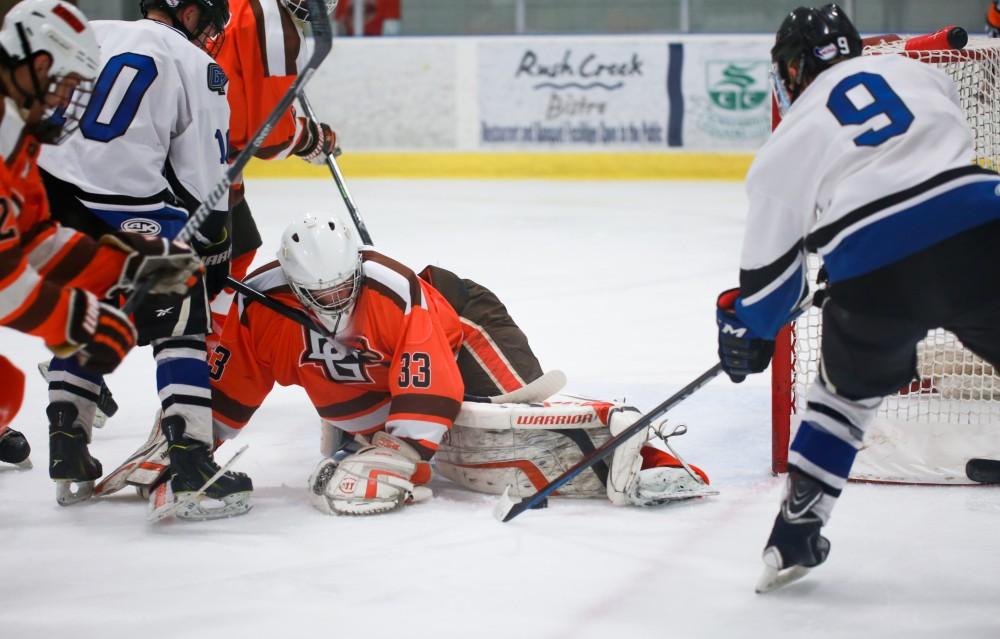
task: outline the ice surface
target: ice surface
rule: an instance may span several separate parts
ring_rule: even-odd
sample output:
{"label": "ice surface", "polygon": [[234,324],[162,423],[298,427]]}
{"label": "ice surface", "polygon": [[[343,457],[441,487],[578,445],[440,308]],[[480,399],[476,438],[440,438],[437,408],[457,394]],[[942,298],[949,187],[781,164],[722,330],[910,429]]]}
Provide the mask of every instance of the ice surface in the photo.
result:
{"label": "ice surface", "polygon": [[[502,525],[492,518],[493,497],[469,493],[438,480],[434,500],[393,514],[363,519],[326,517],[309,506],[303,484],[319,458],[318,420],[300,389],[276,389],[237,442],[251,446],[238,465],[255,480],[254,509],[245,517],[217,522],[146,524],[144,503],[129,495],[63,509],[56,504],[46,469],[45,389],[33,367],[47,355],[39,341],[2,329],[2,352],[29,373],[26,403],[15,423],[35,446],[34,471],[0,470],[0,637],[133,637],[572,638],[928,637],[1000,637],[999,492],[993,488],[925,488],[849,485],[827,531],[834,545],[828,563],[785,591],[756,597],[759,556],[780,498],[781,480],[769,475],[769,387],[763,375],[737,386],[719,378],[672,413],[691,430],[675,444],[691,462],[706,469],[722,493],[717,498],[646,510],[613,507],[608,501],[550,501],[550,506]],[[680,183],[440,182],[351,180],[350,185],[378,248],[414,268],[437,263],[485,284],[499,294],[531,340],[544,366],[566,370],[572,391],[651,407],[715,363],[714,299],[718,290],[735,284],[745,201],[738,183]],[[157,404],[151,353],[139,350],[109,380],[122,409],[96,436],[92,450],[109,471],[144,440]],[[304,210],[341,207],[335,188],[326,181],[251,182],[247,192],[266,241],[257,261],[271,260],[283,225]],[[217,454],[224,460],[238,448],[229,442]]]}

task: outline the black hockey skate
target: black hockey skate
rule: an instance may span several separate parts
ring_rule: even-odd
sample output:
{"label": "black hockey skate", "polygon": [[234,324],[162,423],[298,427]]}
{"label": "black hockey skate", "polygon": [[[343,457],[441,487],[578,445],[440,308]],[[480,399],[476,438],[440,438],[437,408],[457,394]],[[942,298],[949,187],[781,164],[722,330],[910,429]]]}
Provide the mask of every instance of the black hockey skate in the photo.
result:
{"label": "black hockey skate", "polygon": [[29,458],[30,452],[30,446],[23,434],[13,429],[8,427],[0,435],[0,462],[5,462],[16,466],[23,469],[28,469],[32,468],[32,464]]}
{"label": "black hockey skate", "polygon": [[830,541],[819,533],[824,522],[812,509],[824,494],[818,482],[792,470],[789,477],[789,489],[775,522],[763,554],[765,569],[756,587],[758,594],[772,591],[805,576],[810,569],[825,562],[830,550]]}
{"label": "black hockey skate", "polygon": [[89,499],[93,492],[94,481],[102,475],[102,464],[90,455],[88,448],[88,438],[84,429],[77,424],[78,410],[71,402],[53,402],[45,409],[49,420],[49,445],[50,455],[49,470],[50,478],[56,482],[57,490],[57,501],[60,505],[67,506]]}
{"label": "black hockey skate", "polygon": [[[170,480],[157,487],[150,495],[150,521],[157,521],[173,514],[182,519],[203,520],[230,517],[245,514],[250,508],[251,480],[245,473],[233,472],[227,470],[243,451],[239,451],[225,466],[220,468],[214,461],[211,450],[206,444],[184,436],[185,424],[183,417],[173,415],[161,419],[161,427],[169,445],[168,452],[170,460]],[[206,498],[222,504],[215,506],[203,502]]]}

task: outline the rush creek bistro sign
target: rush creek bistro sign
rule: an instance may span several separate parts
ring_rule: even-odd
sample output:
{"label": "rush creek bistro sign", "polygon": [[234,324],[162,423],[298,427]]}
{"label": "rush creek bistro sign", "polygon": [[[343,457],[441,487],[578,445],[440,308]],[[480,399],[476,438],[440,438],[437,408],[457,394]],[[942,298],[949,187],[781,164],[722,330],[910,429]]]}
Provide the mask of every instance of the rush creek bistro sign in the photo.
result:
{"label": "rush creek bistro sign", "polygon": [[719,47],[717,43],[672,42],[667,38],[638,40],[534,37],[522,39],[479,42],[477,56],[478,147],[483,149],[552,150],[660,150],[695,145],[704,148],[756,148],[768,136],[770,111],[766,46]]}

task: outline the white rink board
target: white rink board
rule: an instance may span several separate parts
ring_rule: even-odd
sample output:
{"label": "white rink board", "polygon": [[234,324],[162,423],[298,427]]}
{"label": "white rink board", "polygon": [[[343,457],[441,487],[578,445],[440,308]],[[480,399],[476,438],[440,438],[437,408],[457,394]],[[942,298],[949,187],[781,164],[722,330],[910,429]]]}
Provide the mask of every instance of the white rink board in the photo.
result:
{"label": "white rink board", "polygon": [[336,39],[332,53],[307,88],[319,116],[333,124],[344,148],[353,151],[527,151],[550,152],[609,151],[753,151],[765,141],[770,131],[768,64],[772,36],[740,35],[715,36],[635,35],[627,36],[523,36]]}
{"label": "white rink board", "polygon": [[[710,639],[757,638],[995,639],[1000,621],[999,547],[1000,489],[848,485],[827,531],[833,544],[829,562],[797,585],[765,597],[753,595],[762,549],[781,494],[781,480],[770,476],[769,377],[760,375],[738,386],[719,378],[681,405],[672,416],[691,430],[675,444],[689,461],[705,468],[722,494],[710,500],[647,510],[616,508],[604,501],[558,501],[503,525],[490,516],[495,499],[436,481],[433,501],[396,513],[367,519],[326,517],[309,506],[304,484],[319,456],[318,420],[301,390],[277,388],[236,443],[250,446],[238,465],[255,480],[254,509],[243,518],[198,524],[147,525],[143,504],[129,497],[70,508],[57,507],[45,469],[44,387],[32,368],[46,353],[38,342],[4,329],[1,351],[29,373],[27,403],[16,423],[36,448],[34,471],[0,470],[0,589],[0,637],[15,639],[65,637],[104,639],[323,637],[463,639],[657,637]],[[714,300],[718,291],[735,283],[745,201],[738,183],[443,182],[352,180],[350,186],[379,248],[418,269],[428,262],[444,265],[495,289],[527,333],[545,366],[566,370],[570,392],[628,400],[648,410],[715,362]],[[144,439],[156,404],[149,350],[137,352],[109,381],[123,408],[95,437],[93,452],[110,469]],[[250,182],[247,192],[266,239],[259,261],[269,260],[286,220],[302,210],[340,205],[334,186],[327,181]],[[237,448],[231,442],[218,452],[224,460]]]}

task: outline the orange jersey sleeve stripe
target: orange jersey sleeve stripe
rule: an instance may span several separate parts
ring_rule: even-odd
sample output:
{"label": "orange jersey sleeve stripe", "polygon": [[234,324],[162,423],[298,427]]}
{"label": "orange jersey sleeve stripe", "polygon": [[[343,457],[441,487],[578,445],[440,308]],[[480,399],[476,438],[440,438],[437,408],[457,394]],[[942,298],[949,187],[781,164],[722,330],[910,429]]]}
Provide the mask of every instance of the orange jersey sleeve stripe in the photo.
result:
{"label": "orange jersey sleeve stripe", "polygon": [[409,419],[424,417],[438,418],[433,421],[444,420],[449,423],[453,421],[461,409],[461,402],[451,397],[411,393],[397,395],[393,397],[391,407],[391,419],[397,419],[404,415]]}

